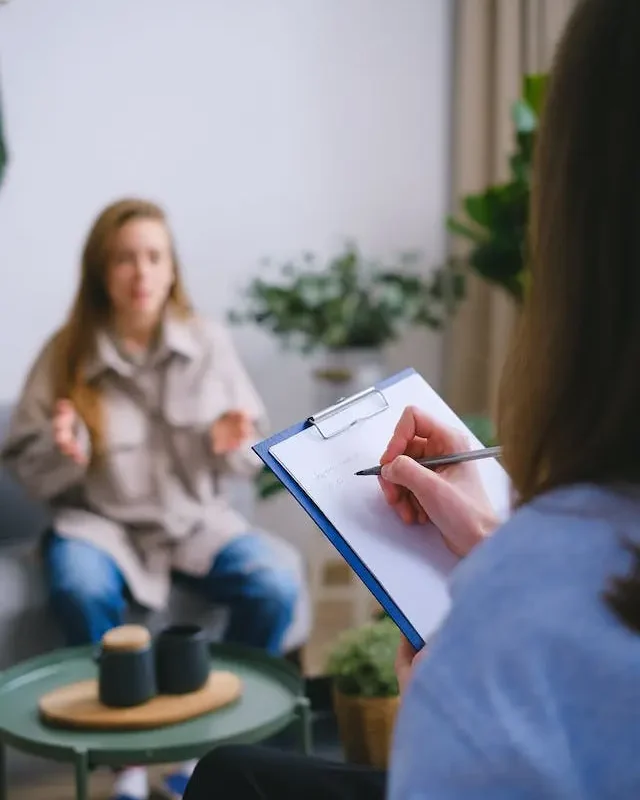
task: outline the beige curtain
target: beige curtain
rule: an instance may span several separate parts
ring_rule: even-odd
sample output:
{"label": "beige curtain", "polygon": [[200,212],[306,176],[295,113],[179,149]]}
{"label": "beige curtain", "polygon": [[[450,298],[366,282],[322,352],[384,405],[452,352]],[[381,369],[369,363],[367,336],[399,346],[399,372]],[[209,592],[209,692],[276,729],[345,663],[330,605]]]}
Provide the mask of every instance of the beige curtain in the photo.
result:
{"label": "beige curtain", "polygon": [[[546,71],[549,67],[558,38],[576,0],[455,0],[452,159],[452,196],[455,209],[461,196],[483,189],[493,181],[505,178],[508,168],[508,156],[512,148],[511,104],[519,97],[523,73]],[[447,400],[460,413],[494,413],[497,386],[514,318],[514,309],[507,297],[478,279],[470,277],[467,298],[452,320],[446,338],[444,383]]]}

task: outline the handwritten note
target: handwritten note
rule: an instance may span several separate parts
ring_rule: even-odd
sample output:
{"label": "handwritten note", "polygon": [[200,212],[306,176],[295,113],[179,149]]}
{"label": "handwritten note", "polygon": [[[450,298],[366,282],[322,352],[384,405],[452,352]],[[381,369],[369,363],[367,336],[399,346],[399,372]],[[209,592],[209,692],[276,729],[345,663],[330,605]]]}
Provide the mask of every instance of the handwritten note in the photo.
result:
{"label": "handwritten note", "polygon": [[[389,409],[329,439],[323,439],[316,428],[311,427],[273,446],[269,451],[305,491],[392,598],[424,640],[434,633],[449,609],[449,579],[458,560],[445,545],[439,532],[433,525],[405,526],[385,502],[375,477],[360,477],[353,475],[356,470],[377,464],[406,405],[416,405],[448,425],[462,429],[468,436],[474,448],[482,444],[472,436],[457,416],[417,373],[385,389]],[[507,476],[495,460],[476,462],[489,498],[499,515],[506,515],[509,504],[509,486]]]}

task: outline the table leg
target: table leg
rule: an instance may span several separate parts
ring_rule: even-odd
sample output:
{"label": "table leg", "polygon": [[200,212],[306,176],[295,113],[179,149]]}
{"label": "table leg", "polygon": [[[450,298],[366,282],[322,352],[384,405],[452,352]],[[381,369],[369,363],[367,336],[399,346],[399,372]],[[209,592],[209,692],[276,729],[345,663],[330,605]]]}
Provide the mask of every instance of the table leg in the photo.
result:
{"label": "table leg", "polygon": [[89,765],[87,751],[76,751],[74,763],[75,773],[76,796],[76,800],[89,800]]}
{"label": "table leg", "polygon": [[7,762],[6,745],[3,739],[0,738],[0,800],[8,800],[8,789]]}
{"label": "table leg", "polygon": [[311,754],[313,746],[312,741],[311,713],[310,700],[306,697],[302,697],[298,699],[297,707],[299,738],[300,736],[300,744],[302,751],[305,755]]}

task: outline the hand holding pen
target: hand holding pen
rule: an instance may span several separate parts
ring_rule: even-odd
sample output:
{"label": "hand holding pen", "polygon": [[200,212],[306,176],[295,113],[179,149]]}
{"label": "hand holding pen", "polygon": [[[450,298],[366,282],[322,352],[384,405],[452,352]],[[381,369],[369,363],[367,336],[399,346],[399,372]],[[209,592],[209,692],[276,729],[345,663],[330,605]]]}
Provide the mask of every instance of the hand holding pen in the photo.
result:
{"label": "hand holding pen", "polygon": [[418,460],[434,458],[452,454],[468,453],[469,449],[465,436],[457,430],[449,428],[414,407],[408,407],[403,413],[381,460],[380,484],[386,500],[406,524],[434,522],[451,550],[459,556],[464,556],[496,528],[499,521],[488,499],[475,463],[467,458],[445,465],[441,462],[438,471],[421,466]]}

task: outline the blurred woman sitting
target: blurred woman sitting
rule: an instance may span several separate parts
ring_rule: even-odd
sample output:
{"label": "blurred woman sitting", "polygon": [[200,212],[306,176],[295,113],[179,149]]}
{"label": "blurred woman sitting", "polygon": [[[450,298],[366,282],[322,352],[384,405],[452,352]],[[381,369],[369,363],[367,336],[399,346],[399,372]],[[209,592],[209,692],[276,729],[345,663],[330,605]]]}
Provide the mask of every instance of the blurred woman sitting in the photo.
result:
{"label": "blurred woman sitting", "polygon": [[[68,321],[43,349],[29,372],[3,452],[5,465],[30,493],[52,506],[54,529],[45,542],[44,559],[52,603],[70,646],[96,642],[109,629],[122,623],[128,598],[151,609],[164,607],[174,575],[213,603],[229,606],[226,640],[278,652],[291,620],[298,591],[295,577],[282,567],[267,542],[233,509],[222,492],[221,479],[225,473],[251,474],[258,464],[248,444],[265,429],[265,410],[223,327],[196,315],[187,298],[172,237],[162,210],[150,202],[132,199],[115,203],[102,212],[91,229],[84,248],[80,283]],[[145,776],[115,790],[122,797],[146,797]],[[180,796],[186,780],[179,778],[172,789]]]}

